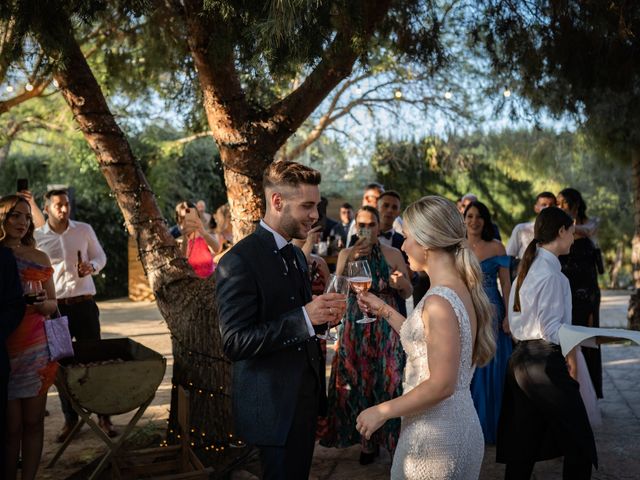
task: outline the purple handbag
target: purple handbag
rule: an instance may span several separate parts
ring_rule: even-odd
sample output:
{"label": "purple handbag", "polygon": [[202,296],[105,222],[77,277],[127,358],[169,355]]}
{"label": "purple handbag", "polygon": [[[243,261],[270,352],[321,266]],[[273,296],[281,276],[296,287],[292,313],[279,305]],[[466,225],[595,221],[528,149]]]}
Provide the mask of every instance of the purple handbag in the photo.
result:
{"label": "purple handbag", "polygon": [[49,352],[50,361],[57,361],[61,359],[74,356],[72,341],[68,326],[68,316],[62,316],[58,310],[57,312],[58,317],[45,320],[44,324]]}

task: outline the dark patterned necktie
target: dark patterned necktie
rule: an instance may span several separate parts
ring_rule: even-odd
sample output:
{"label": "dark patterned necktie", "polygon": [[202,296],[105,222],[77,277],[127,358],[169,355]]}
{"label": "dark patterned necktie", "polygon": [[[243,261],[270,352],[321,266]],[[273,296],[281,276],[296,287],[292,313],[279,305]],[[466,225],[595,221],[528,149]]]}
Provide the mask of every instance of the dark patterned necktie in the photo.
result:
{"label": "dark patterned necktie", "polygon": [[287,267],[287,273],[297,287],[301,299],[304,300],[305,297],[304,292],[304,282],[302,274],[302,270],[298,267],[294,248],[292,244],[288,244],[279,250],[285,260]]}
{"label": "dark patterned necktie", "polygon": [[288,244],[279,250],[281,254],[285,260],[287,267],[288,272],[292,272],[297,270],[295,258],[295,254],[294,249],[292,244]]}

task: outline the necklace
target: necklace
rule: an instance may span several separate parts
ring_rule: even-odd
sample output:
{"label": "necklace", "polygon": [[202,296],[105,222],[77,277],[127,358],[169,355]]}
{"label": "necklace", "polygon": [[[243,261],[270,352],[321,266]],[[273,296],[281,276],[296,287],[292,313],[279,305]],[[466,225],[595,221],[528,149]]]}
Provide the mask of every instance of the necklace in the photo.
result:
{"label": "necklace", "polygon": [[478,240],[477,242],[473,243],[469,242],[469,247],[473,249],[474,249],[479,246],[482,241],[483,240]]}

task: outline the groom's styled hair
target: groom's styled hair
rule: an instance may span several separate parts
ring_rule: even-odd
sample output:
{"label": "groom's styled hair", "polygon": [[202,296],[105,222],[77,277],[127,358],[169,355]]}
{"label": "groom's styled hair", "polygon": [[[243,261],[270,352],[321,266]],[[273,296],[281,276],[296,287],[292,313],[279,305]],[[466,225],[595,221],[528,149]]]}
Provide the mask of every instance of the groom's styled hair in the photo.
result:
{"label": "groom's styled hair", "polygon": [[314,185],[319,185],[321,181],[321,176],[320,172],[309,167],[296,162],[286,161],[279,161],[273,163],[266,168],[263,177],[263,183],[264,189],[286,186],[297,187],[301,184]]}

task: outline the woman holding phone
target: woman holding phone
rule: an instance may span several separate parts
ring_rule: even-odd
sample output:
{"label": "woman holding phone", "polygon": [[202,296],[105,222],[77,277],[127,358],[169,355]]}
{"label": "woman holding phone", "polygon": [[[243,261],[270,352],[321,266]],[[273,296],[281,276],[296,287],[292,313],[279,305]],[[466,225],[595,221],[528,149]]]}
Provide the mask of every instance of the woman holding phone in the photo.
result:
{"label": "woman holding phone", "polygon": [[505,383],[505,390],[497,437],[497,462],[506,463],[505,479],[530,479],[535,462],[564,456],[563,478],[580,480],[591,478],[592,463],[597,467],[597,454],[592,432],[576,379],[577,374],[575,348],[564,358],[559,343],[559,329],[564,324],[570,325],[572,317],[571,287],[568,280],[562,272],[558,256],[568,254],[574,240],[574,222],[570,215],[557,207],[549,207],[540,212],[534,224],[534,238],[525,251],[515,285],[511,292],[508,311],[511,334],[517,343],[511,357]]}
{"label": "woman holding phone", "polygon": [[[401,379],[405,358],[398,335],[384,320],[365,324],[355,322],[362,314],[358,307],[355,293],[351,292],[348,297],[347,310],[344,323],[339,329],[336,353],[333,358],[328,395],[328,424],[320,443],[324,446],[341,448],[359,444],[363,447],[359,462],[364,465],[372,462],[382,445],[393,455],[399,435],[400,421],[389,422],[368,441],[355,429],[357,415],[364,409],[402,394]],[[357,212],[355,220],[359,237],[354,246],[342,250],[337,258],[336,275],[348,275],[348,262],[366,260],[371,270],[372,280],[370,289],[393,308],[397,308],[394,291],[398,291],[402,298],[407,298],[413,293],[405,262],[399,250],[378,243],[379,215],[375,208],[366,205]]]}
{"label": "woman holding phone", "polygon": [[43,448],[44,420],[47,392],[54,381],[58,363],[50,361],[44,325],[45,317],[56,312],[55,288],[52,279],[53,269],[47,254],[36,249],[33,234],[34,226],[28,201],[16,194],[0,198],[0,244],[12,249],[17,262],[27,306],[23,319],[6,341],[11,368],[8,387],[7,428],[7,454],[6,471],[1,474],[4,479],[12,480],[17,477],[18,457],[22,456],[22,480],[35,479]]}
{"label": "woman holding phone", "polygon": [[213,255],[217,254],[222,251],[222,247],[215,237],[208,233],[196,207],[193,203],[186,201],[182,201],[176,207],[176,222],[182,234],[182,238],[179,242],[182,251],[197,276],[204,279],[209,277],[214,271],[216,266]]}

